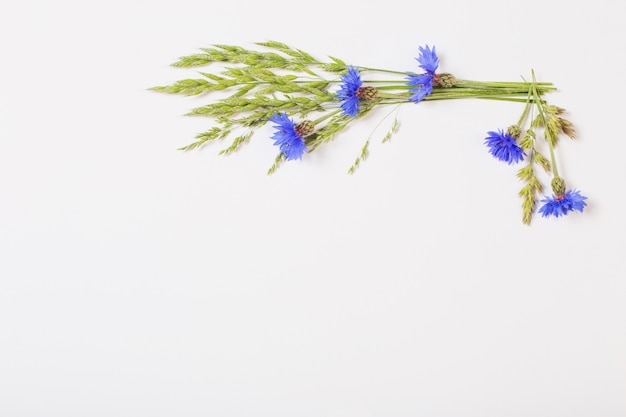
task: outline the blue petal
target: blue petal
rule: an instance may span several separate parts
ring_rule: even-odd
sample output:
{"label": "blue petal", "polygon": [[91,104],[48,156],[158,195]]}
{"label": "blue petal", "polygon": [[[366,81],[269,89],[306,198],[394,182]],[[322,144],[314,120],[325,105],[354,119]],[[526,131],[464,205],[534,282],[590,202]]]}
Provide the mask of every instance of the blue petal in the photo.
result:
{"label": "blue petal", "polygon": [[414,102],[417,103],[423,100],[427,95],[431,94],[432,90],[432,85],[430,84],[426,84],[418,88],[410,89],[410,92],[415,93],[409,97],[409,100]]}
{"label": "blue petal", "polygon": [[342,84],[336,95],[336,97],[342,101],[341,107],[344,115],[355,118],[360,108],[359,101],[359,97],[357,96],[357,92],[363,83],[361,79],[357,68],[350,66],[348,69],[348,73],[342,76]]}
{"label": "blue petal", "polygon": [[344,115],[351,117],[355,117],[360,109],[359,98],[355,96],[344,99],[341,105],[342,110]]}
{"label": "blue petal", "polygon": [[303,154],[307,149],[303,139],[298,136],[298,140],[295,139],[288,143],[281,145],[280,150],[284,153],[287,160],[301,159]]}
{"label": "blue petal", "polygon": [[434,74],[437,69],[439,64],[439,60],[436,54],[436,51],[434,45],[432,49],[426,44],[425,48],[420,46],[419,49],[420,53],[419,57],[416,58],[420,65],[419,66],[423,69],[429,73]]}
{"label": "blue petal", "polygon": [[579,191],[575,190],[568,190],[565,195],[560,198],[558,198],[554,195],[545,198],[540,201],[544,204],[539,210],[543,217],[547,217],[551,215],[558,217],[567,215],[571,211],[577,210],[575,211],[583,212],[584,207],[587,205],[585,201],[587,197],[581,195]]}
{"label": "blue petal", "polygon": [[489,152],[496,158],[509,164],[520,162],[524,159],[525,154],[521,148],[516,143],[514,138],[507,132],[500,130],[498,132],[488,131],[488,136],[485,140],[485,144],[489,147]]}
{"label": "blue petal", "polygon": [[422,74],[420,75],[412,75],[408,77],[407,77],[409,81],[408,80],[407,85],[412,86],[430,84],[432,84],[433,79],[433,75],[429,74]]}
{"label": "blue petal", "polygon": [[272,137],[275,145],[280,147],[280,151],[285,154],[287,160],[301,159],[303,153],[308,150],[303,139],[296,131],[294,122],[284,113],[274,115],[268,120],[276,124],[275,127],[276,131]]}

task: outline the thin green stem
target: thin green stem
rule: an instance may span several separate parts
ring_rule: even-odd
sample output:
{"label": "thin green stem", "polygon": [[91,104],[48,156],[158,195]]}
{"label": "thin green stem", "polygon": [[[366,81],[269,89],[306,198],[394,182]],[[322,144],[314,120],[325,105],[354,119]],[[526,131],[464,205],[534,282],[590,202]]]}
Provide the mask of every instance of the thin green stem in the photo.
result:
{"label": "thin green stem", "polygon": [[396,99],[398,100],[390,101],[384,100],[379,102],[378,104],[380,105],[384,105],[403,104],[409,103],[411,102],[407,100],[409,99]]}
{"label": "thin green stem", "polygon": [[399,103],[396,107],[387,113],[377,124],[370,134],[369,138],[368,136],[368,141],[369,141],[374,133],[382,123],[382,122],[390,116],[394,111],[398,111],[399,109],[399,105],[402,103]]}
{"label": "thin green stem", "polygon": [[[528,101],[526,99],[507,97],[485,96],[463,97],[438,97],[428,96],[424,98],[424,101],[439,100],[443,100],[465,98],[476,98],[486,100],[504,101],[511,102],[521,103],[525,103]],[[383,105],[398,104],[411,103],[408,97],[404,99],[398,99],[394,100],[390,99],[379,102],[378,104]]]}
{"label": "thin green stem", "polygon": [[362,80],[364,84],[365,83],[389,83],[406,84],[406,81],[404,80]]}
{"label": "thin green stem", "polygon": [[405,98],[408,96],[405,94],[401,94],[385,93],[379,92],[378,95],[379,98],[388,99],[400,99]]}
{"label": "thin green stem", "polygon": [[541,91],[552,91],[557,89],[554,87],[552,82],[530,83],[525,81],[521,82],[505,82],[483,81],[461,80],[457,80],[457,86],[463,86],[465,85],[477,87],[494,87],[498,88],[503,87],[512,87],[510,88],[522,87],[529,88],[533,84]]}
{"label": "thin green stem", "polygon": [[478,97],[478,98],[490,100],[504,101],[515,102],[524,103],[528,100],[524,99],[514,98],[494,97]]}
{"label": "thin green stem", "polygon": [[[520,95],[527,96],[530,86],[528,85],[520,85],[515,87],[502,87],[480,88],[465,86],[467,87],[457,86],[448,88],[440,87],[434,87],[431,95],[448,94],[452,94],[460,96],[467,96],[496,95]],[[400,85],[386,85],[375,87],[379,90],[408,90],[416,87],[414,86]],[[548,91],[539,89],[538,92],[543,93]]]}
{"label": "thin green stem", "polygon": [[[544,129],[544,135],[548,136],[552,135],[550,131],[547,127],[548,125],[543,106],[543,102],[540,98],[539,94],[537,91],[535,83],[535,75],[534,70],[531,70],[533,80],[532,84],[533,95],[539,98],[539,100],[535,100],[536,105],[543,123]],[[551,161],[551,167],[554,178],[559,177],[553,143],[554,138],[547,137],[547,141],[549,149]]]}
{"label": "thin green stem", "polygon": [[395,74],[405,75],[408,73],[404,72],[391,70],[381,69],[366,67],[359,67],[360,70],[365,71],[373,71],[386,73]]}
{"label": "thin green stem", "polygon": [[527,115],[530,108],[532,89],[533,88],[529,88],[528,95],[525,107],[523,112],[517,124],[518,126],[522,126],[523,123]]}
{"label": "thin green stem", "polygon": [[343,110],[339,109],[325,115],[320,117],[320,118],[314,120],[313,123],[317,125],[318,124],[327,119],[341,112]]}
{"label": "thin green stem", "polygon": [[[500,97],[504,99],[511,97],[526,96],[528,92],[509,92],[487,91],[454,92],[437,92],[433,91],[433,93],[426,97],[433,100],[447,98],[472,98],[495,97]],[[526,102],[526,99],[523,99],[522,102]]]}

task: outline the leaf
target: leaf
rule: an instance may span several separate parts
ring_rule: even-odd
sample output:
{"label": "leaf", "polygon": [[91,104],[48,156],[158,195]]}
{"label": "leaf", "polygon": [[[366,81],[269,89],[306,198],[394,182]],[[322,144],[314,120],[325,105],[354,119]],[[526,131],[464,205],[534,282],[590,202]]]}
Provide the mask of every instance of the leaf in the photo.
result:
{"label": "leaf", "polygon": [[542,167],[546,172],[550,172],[551,170],[551,164],[549,160],[546,157],[539,153],[535,151],[534,161]]}
{"label": "leaf", "polygon": [[178,150],[189,150],[198,148],[204,145],[206,142],[225,138],[230,133],[230,129],[223,129],[218,127],[214,127],[209,130],[205,132],[196,135],[196,139],[200,139],[199,140],[181,148]]}
{"label": "leaf", "polygon": [[330,59],[336,63],[336,64],[346,66],[347,68],[347,64],[342,60],[338,58],[331,56],[329,56]]}
{"label": "leaf", "polygon": [[348,169],[348,174],[353,174],[360,164],[360,163],[366,159],[369,153],[368,150],[369,144],[369,140],[368,138],[363,146],[359,155],[356,159],[352,166]]}
{"label": "leaf", "polygon": [[209,73],[203,72],[199,72],[199,73],[207,78],[208,78],[215,81],[219,81],[226,80],[222,77]]}
{"label": "leaf", "polygon": [[280,153],[276,158],[273,165],[268,169],[267,174],[268,175],[270,175],[274,173],[277,169],[285,160],[285,155],[284,153]]}
{"label": "leaf", "polygon": [[213,46],[230,52],[236,52],[238,53],[247,51],[245,49],[239,46],[235,46],[218,44],[214,44]]}
{"label": "leaf", "polygon": [[534,176],[532,165],[528,165],[518,170],[517,177],[522,181],[527,181]]}
{"label": "leaf", "polygon": [[396,114],[396,116],[392,124],[391,128],[383,138],[381,143],[385,143],[389,141],[393,135],[393,134],[397,133],[397,132],[399,128],[399,122]]}
{"label": "leaf", "polygon": [[240,136],[236,137],[228,148],[222,149],[219,153],[219,155],[225,155],[233,152],[239,148],[242,144],[248,142],[251,137],[253,133],[252,129],[251,131],[248,132]]}
{"label": "leaf", "polygon": [[266,42],[258,42],[255,44],[262,46],[264,46],[281,50],[285,49],[288,50],[291,48],[289,46],[283,43],[275,41],[268,41]]}
{"label": "leaf", "polygon": [[172,94],[183,94],[189,96],[197,95],[207,91],[210,91],[214,89],[216,85],[205,80],[201,79],[186,79],[177,81],[175,84],[168,86],[164,86],[154,87],[150,89],[153,90],[167,93]]}
{"label": "leaf", "polygon": [[214,53],[218,51],[210,50],[205,51],[211,51],[211,53],[200,54],[196,54],[179,58],[179,60],[171,65],[175,67],[191,67],[200,66],[208,64],[212,62],[220,62],[225,60],[226,55],[218,53]]}
{"label": "leaf", "polygon": [[253,84],[249,84],[247,85],[243,85],[233,94],[228,98],[235,98],[240,97],[246,94],[256,87],[257,86]]}

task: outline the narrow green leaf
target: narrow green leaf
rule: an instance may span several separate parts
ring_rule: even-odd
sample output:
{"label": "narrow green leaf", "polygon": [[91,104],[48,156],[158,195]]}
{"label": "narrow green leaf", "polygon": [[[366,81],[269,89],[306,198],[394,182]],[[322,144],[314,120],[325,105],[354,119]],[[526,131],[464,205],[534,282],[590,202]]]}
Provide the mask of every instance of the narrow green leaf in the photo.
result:
{"label": "narrow green leaf", "polygon": [[359,155],[356,159],[352,166],[348,169],[348,174],[353,174],[357,168],[358,168],[362,161],[363,161],[367,158],[368,154],[369,143],[369,139],[368,139],[363,146]]}
{"label": "narrow green leaf", "polygon": [[249,131],[249,132],[235,138],[229,147],[221,150],[218,154],[223,155],[229,154],[233,152],[239,148],[242,144],[248,142],[251,137],[253,133],[253,131]]}
{"label": "narrow green leaf", "polygon": [[276,158],[273,165],[268,169],[267,174],[267,175],[271,175],[275,172],[285,159],[285,155],[284,153],[280,153]]}

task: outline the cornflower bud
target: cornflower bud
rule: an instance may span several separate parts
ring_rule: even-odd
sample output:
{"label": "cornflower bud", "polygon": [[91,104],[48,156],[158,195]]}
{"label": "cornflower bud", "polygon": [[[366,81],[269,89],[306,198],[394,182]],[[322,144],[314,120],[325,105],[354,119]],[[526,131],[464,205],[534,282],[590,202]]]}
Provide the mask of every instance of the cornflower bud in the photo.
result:
{"label": "cornflower bud", "polygon": [[521,133],[521,129],[519,125],[511,125],[507,130],[508,133],[515,139],[519,138],[519,137]]}
{"label": "cornflower bud", "polygon": [[297,134],[301,137],[305,137],[310,135],[314,132],[315,126],[314,122],[313,122],[309,120],[304,120],[295,126],[295,130]]}
{"label": "cornflower bud", "polygon": [[356,92],[356,96],[361,99],[366,100],[373,100],[377,98],[378,94],[378,89],[374,87],[368,86],[364,87],[359,87]]}
{"label": "cornflower bud", "polygon": [[557,201],[563,199],[566,193],[566,186],[565,182],[562,178],[557,176],[552,179],[551,183],[551,187],[557,199]]}
{"label": "cornflower bud", "polygon": [[457,80],[456,79],[452,74],[448,73],[442,73],[438,74],[435,74],[434,79],[434,83],[435,85],[439,85],[445,88],[450,88],[456,85],[457,84]]}

